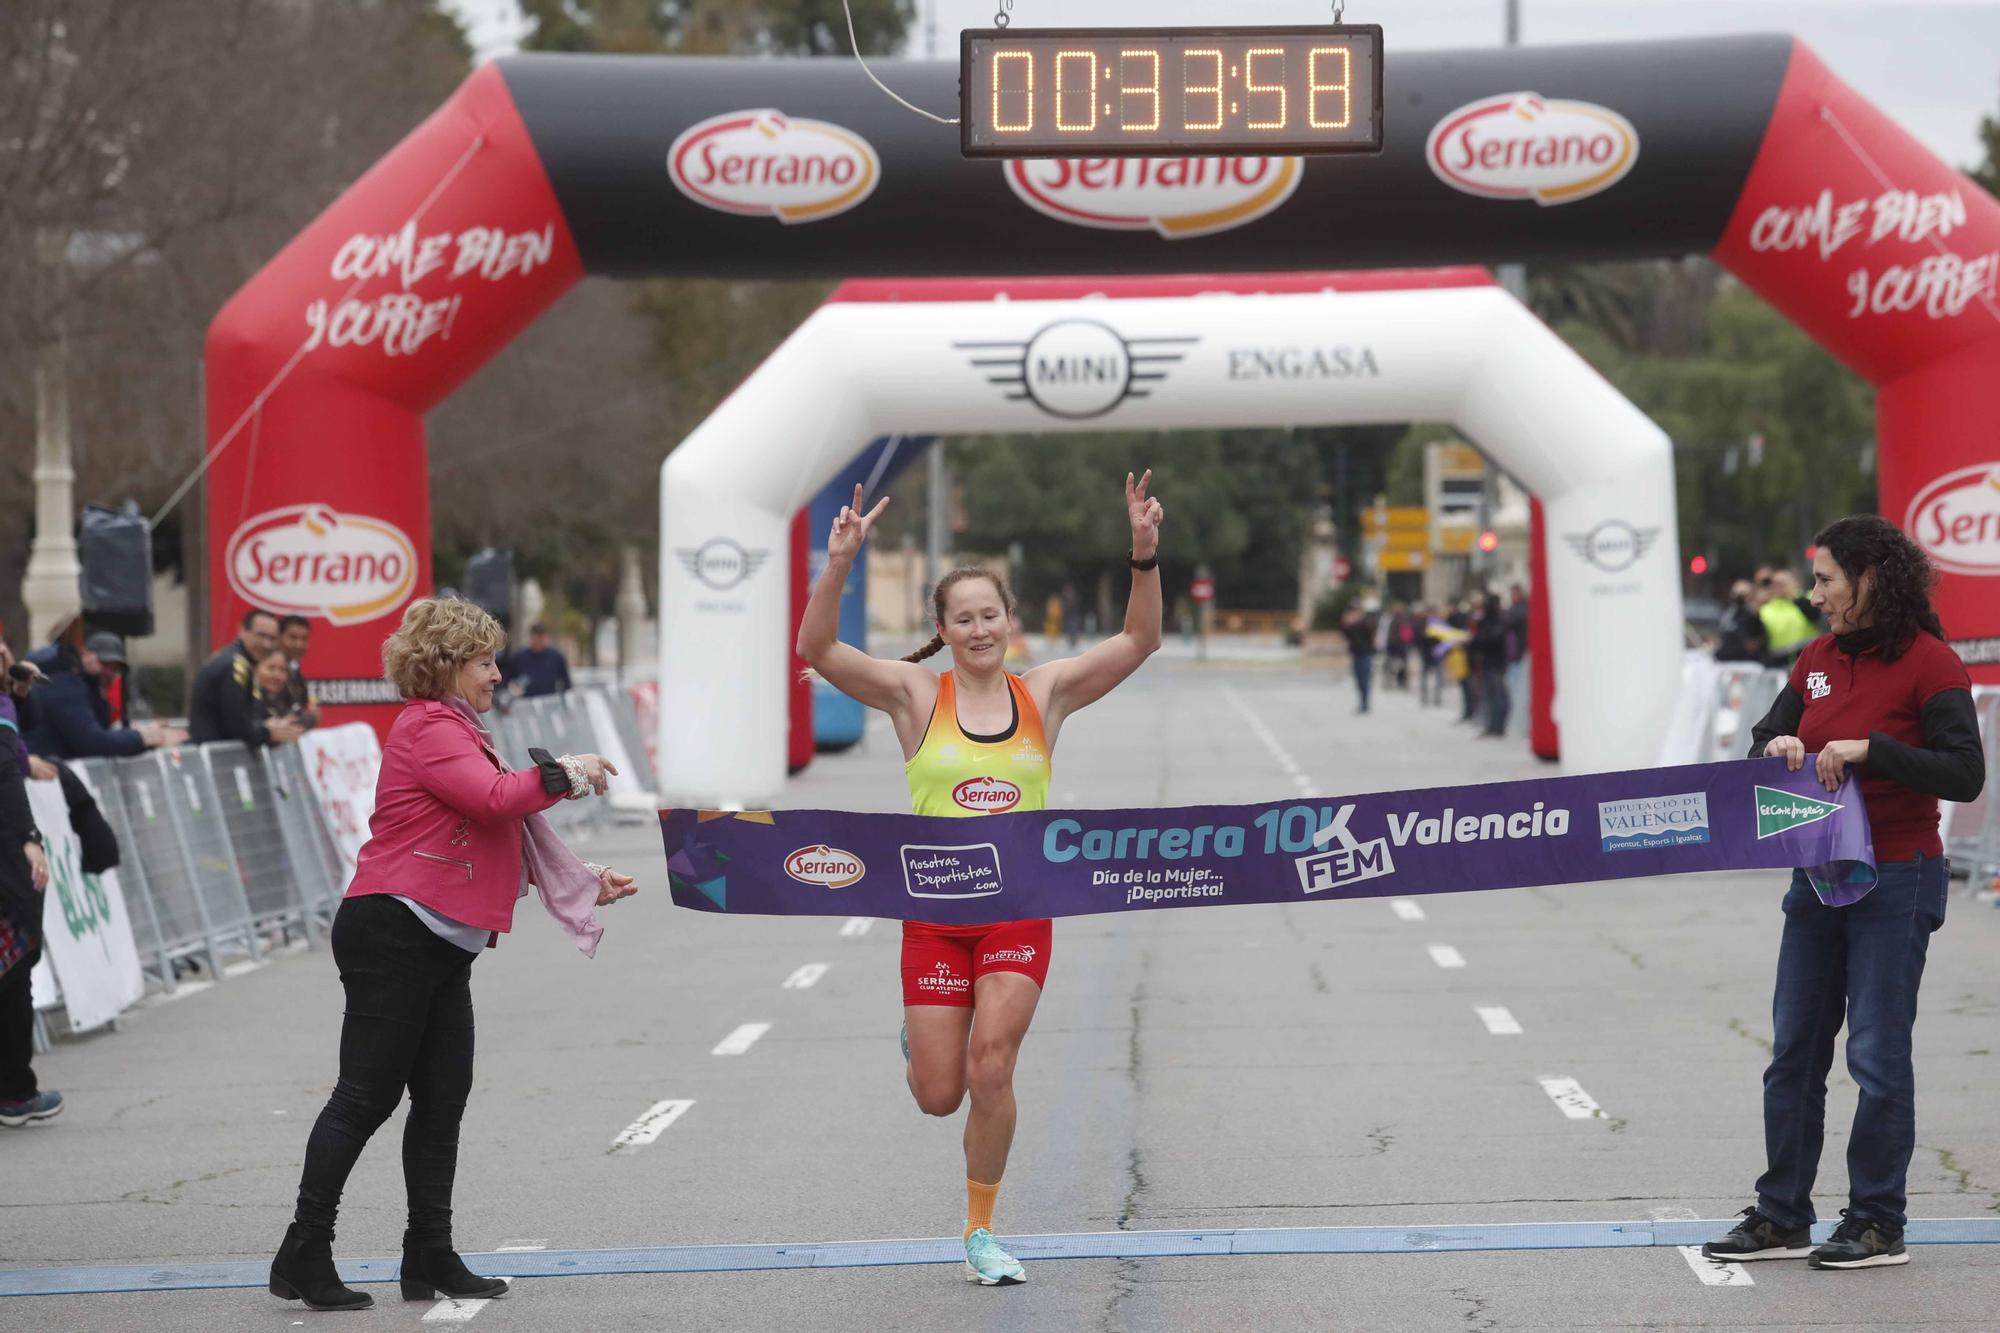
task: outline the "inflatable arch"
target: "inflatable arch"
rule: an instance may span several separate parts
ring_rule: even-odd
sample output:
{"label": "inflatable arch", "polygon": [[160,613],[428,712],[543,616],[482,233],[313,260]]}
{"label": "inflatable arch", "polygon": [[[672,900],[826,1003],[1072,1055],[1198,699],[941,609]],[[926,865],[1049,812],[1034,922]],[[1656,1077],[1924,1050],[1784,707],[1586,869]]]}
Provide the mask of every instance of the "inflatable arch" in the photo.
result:
{"label": "inflatable arch", "polygon": [[1549,530],[1588,557],[1550,562],[1543,601],[1550,608],[1566,764],[1585,770],[1650,764],[1680,688],[1681,622],[1671,445],[1663,433],[1482,270],[1196,278],[854,281],[843,286],[665,461],[662,477],[661,718],[671,720],[672,743],[661,745],[661,783],[666,792],[755,805],[777,796],[785,776],[787,643],[795,622],[795,590],[771,567],[790,541],[795,515],[867,440],[899,428],[925,433],[1088,431],[1113,418],[1124,429],[1318,425],[1450,419],[1540,498]]}
{"label": "inflatable arch", "polygon": [[[1610,259],[1710,253],[1878,388],[1879,509],[1909,527],[1945,570],[1939,609],[1977,680],[2000,681],[2000,455],[1991,421],[2000,368],[2000,205],[1842,84],[1803,45],[1782,37],[1398,54],[1391,30],[1385,69],[1388,146],[1378,158],[986,162],[961,159],[954,132],[895,107],[849,62],[523,55],[485,66],[234,296],[211,325],[207,353],[212,635],[222,641],[251,602],[324,619],[312,662],[324,701],[379,719],[387,699],[375,665],[385,620],[432,584],[423,415],[586,272],[782,278],[1265,272],[1547,258]],[[883,78],[920,105],[955,104],[955,65],[885,61]],[[1627,572],[1601,539],[1551,543],[1551,579]],[[682,801],[769,798],[715,772],[669,794]],[[685,565],[663,562],[665,619],[702,586]],[[1633,564],[1671,585],[1672,544],[1662,535]],[[1128,396],[1102,419],[1116,429],[1166,401]],[[1600,683],[1636,700],[1632,680]]]}

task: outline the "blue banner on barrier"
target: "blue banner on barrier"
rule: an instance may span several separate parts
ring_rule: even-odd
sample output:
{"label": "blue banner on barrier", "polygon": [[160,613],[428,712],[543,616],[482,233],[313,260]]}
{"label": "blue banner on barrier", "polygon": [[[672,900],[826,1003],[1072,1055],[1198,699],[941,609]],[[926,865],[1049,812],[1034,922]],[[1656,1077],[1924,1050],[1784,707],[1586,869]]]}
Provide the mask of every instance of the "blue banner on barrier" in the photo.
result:
{"label": "blue banner on barrier", "polygon": [[1811,762],[1794,775],[1777,758],[1241,806],[996,813],[965,819],[822,811],[662,811],[661,819],[674,902],[686,908],[735,914],[864,916],[966,924],[1168,907],[1230,905],[1485,890],[1725,870],[1804,867],[1830,906],[1855,902],[1875,884],[1874,856],[1861,795],[1852,775],[1832,794],[1815,781]]}

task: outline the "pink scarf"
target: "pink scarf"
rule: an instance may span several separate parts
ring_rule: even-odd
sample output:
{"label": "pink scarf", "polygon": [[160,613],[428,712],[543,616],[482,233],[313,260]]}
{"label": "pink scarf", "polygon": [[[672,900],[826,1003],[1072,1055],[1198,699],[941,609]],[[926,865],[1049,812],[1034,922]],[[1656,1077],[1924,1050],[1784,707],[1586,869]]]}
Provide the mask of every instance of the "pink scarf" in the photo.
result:
{"label": "pink scarf", "polygon": [[[530,883],[536,887],[546,911],[588,957],[592,957],[604,931],[593,913],[601,887],[598,878],[561,840],[541,813],[534,813],[524,819],[522,895]],[[487,751],[504,773],[514,771],[499,752],[479,715],[462,696],[448,695],[444,701],[472,725]]]}

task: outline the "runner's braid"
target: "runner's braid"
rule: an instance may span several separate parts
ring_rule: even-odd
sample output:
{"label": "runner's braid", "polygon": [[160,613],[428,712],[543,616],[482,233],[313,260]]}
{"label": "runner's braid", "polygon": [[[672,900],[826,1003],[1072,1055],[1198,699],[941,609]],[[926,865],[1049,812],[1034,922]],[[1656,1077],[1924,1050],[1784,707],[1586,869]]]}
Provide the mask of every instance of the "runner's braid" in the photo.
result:
{"label": "runner's braid", "polygon": [[[1011,621],[1015,611],[1015,603],[1002,578],[996,572],[981,566],[966,566],[952,570],[941,579],[934,592],[933,599],[935,620],[940,626],[943,622],[949,591],[959,583],[969,579],[982,578],[991,581],[1001,598]],[[909,662],[920,662],[936,654],[946,646],[943,635],[939,631],[924,647],[900,659]]]}

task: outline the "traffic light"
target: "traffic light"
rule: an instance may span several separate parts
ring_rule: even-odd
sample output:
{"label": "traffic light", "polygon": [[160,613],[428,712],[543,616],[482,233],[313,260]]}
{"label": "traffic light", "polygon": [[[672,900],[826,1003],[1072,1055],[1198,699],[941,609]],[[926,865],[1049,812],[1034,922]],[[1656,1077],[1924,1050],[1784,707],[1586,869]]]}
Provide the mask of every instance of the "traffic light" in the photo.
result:
{"label": "traffic light", "polygon": [[1497,550],[1499,543],[1497,532],[1488,528],[1480,533],[1477,540],[1478,549],[1483,553],[1490,554]]}
{"label": "traffic light", "polygon": [[1700,576],[1705,574],[1708,570],[1709,565],[1705,556],[1697,554],[1689,561],[1689,570],[1692,575]]}

